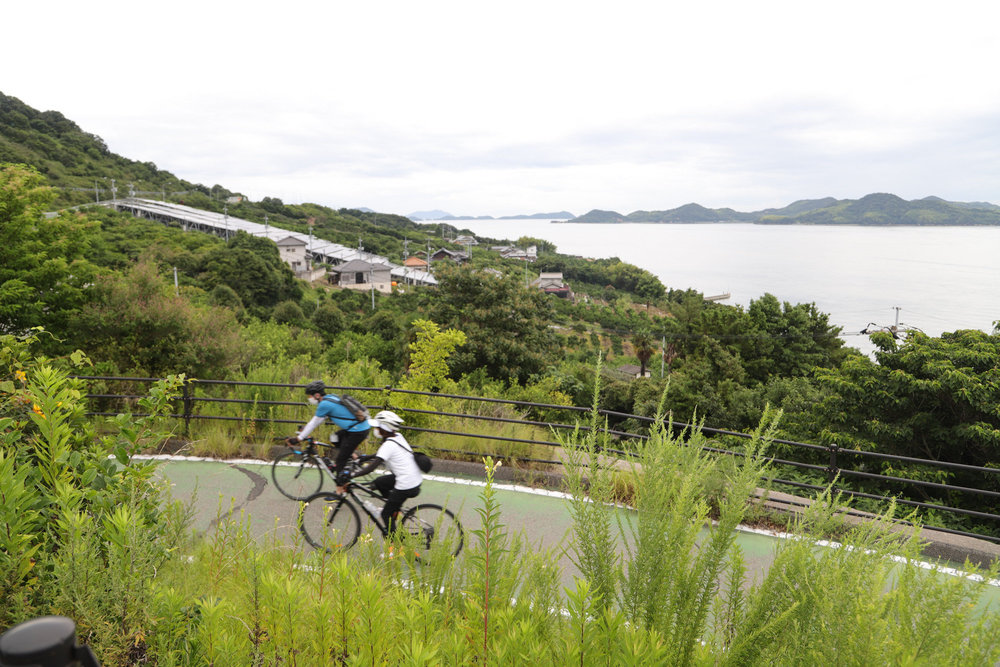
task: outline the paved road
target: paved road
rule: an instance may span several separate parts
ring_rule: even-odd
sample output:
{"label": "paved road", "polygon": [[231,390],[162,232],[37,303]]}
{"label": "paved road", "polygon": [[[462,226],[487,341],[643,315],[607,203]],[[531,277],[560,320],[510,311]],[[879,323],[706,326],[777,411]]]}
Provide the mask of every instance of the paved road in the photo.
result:
{"label": "paved road", "polygon": [[[274,537],[283,542],[291,542],[297,538],[296,520],[298,504],[279,493],[271,481],[270,463],[251,461],[226,462],[214,461],[170,461],[160,464],[159,473],[171,482],[174,498],[193,499],[195,512],[194,529],[209,532],[221,521],[243,513],[249,518],[251,531],[261,540]],[[565,497],[556,492],[497,483],[495,487],[508,532],[522,531],[530,544],[563,551],[568,543],[571,522]],[[479,514],[474,510],[481,505],[479,497],[483,487],[482,481],[462,476],[427,475],[418,501],[443,504],[459,516],[469,540],[473,539],[469,532],[480,527]],[[737,540],[743,551],[750,581],[758,580],[769,565],[780,538],[755,532],[739,532]],[[571,584],[578,571],[564,552],[560,560],[566,585]],[[989,602],[994,610],[1000,609],[1000,587],[989,587],[983,603]],[[329,489],[333,486],[327,482],[324,488]]]}
{"label": "paved road", "polygon": [[[269,463],[248,462],[166,461],[161,464],[160,473],[171,482],[174,498],[194,500],[194,529],[210,532],[219,521],[244,513],[249,518],[251,530],[258,539],[267,539],[272,532],[281,541],[291,542],[297,535],[296,521],[298,504],[279,493],[271,480]],[[497,483],[495,489],[509,533],[521,530],[530,544],[563,552],[568,543],[571,522],[566,499],[560,493]],[[479,507],[483,484],[480,480],[457,476],[432,475],[426,477],[418,501],[445,505],[459,516],[467,534],[481,526],[475,507]],[[750,574],[762,572],[770,562],[778,538],[754,533],[740,533],[738,540],[743,550]],[[560,560],[568,584],[578,572],[566,554]],[[328,481],[324,488],[329,490],[332,486]]]}

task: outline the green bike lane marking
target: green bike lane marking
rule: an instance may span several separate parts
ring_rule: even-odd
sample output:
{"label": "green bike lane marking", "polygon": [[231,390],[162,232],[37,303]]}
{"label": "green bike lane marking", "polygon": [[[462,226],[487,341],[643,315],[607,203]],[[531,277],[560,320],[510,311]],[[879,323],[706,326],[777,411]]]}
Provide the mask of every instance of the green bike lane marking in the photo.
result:
{"label": "green bike lane marking", "polygon": [[[284,496],[275,488],[271,478],[271,462],[254,460],[233,460],[223,461],[190,457],[142,457],[160,459],[159,474],[170,483],[172,496],[181,500],[193,500],[195,515],[193,528],[200,531],[210,531],[222,518],[245,516],[251,531],[258,539],[274,537],[283,542],[298,540],[297,515],[299,503]],[[509,534],[522,533],[530,546],[556,550],[566,583],[571,583],[578,570],[564,551],[568,548],[572,523],[566,493],[496,482],[494,488],[501,511],[501,518]],[[403,507],[425,502],[440,504],[453,511],[462,523],[469,545],[472,531],[480,527],[480,517],[476,511],[484,484],[483,480],[464,477],[427,474],[419,496],[407,502]],[[788,534],[742,527],[735,538],[746,560],[748,582],[758,582],[770,564],[781,539],[796,539]],[[1000,582],[991,581],[978,605],[983,609],[988,603],[993,610],[1000,608]],[[969,576],[952,566],[917,563],[916,566],[935,568],[947,575]],[[332,491],[332,480],[324,479],[323,490]],[[635,516],[632,510],[620,508],[626,516]],[[820,541],[819,548],[835,546]]]}

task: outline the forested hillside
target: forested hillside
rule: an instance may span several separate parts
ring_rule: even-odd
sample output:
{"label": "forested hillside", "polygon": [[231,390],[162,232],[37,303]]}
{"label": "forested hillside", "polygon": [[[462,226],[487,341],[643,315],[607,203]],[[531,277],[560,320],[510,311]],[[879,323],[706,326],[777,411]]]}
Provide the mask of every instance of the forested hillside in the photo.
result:
{"label": "forested hillside", "polygon": [[635,211],[625,216],[613,211],[594,210],[570,221],[589,223],[696,223],[749,222],[761,224],[880,225],[938,225],[959,226],[1000,224],[1000,207],[985,202],[949,202],[937,197],[927,197],[919,200],[907,201],[895,195],[876,192],[857,200],[837,200],[831,197],[815,200],[800,200],[782,208],[750,212],[740,212],[730,208],[710,209],[694,203],[663,211]]}
{"label": "forested hillside", "polygon": [[[844,346],[827,316],[811,304],[790,304],[765,293],[744,308],[709,303],[685,285],[664,285],[648,271],[615,259],[591,260],[560,255],[550,243],[525,237],[514,242],[539,247],[535,264],[501,258],[484,238],[466,264],[434,263],[438,289],[406,287],[385,295],[336,289],[322,280],[312,285],[295,279],[272,242],[239,234],[227,241],[134,218],[97,205],[66,209],[91,200],[86,188],[115,179],[184,203],[304,232],[311,217],[316,236],[373,251],[399,262],[405,251],[445,246],[461,230],[446,224],[419,225],[399,216],[284,202],[275,197],[226,203],[231,190],[189,183],[156,168],[111,154],[100,140],[55,112],[37,112],[8,96],[0,101],[0,278],[0,333],[20,334],[40,325],[46,353],[59,356],[81,348],[93,362],[93,373],[156,376],[180,372],[203,378],[299,383],[321,377],[363,386],[385,386],[407,381],[412,342],[428,325],[465,334],[444,376],[425,388],[589,406],[600,358],[602,407],[624,413],[654,415],[666,390],[665,406],[678,420],[703,419],[710,426],[741,431],[755,427],[768,404],[784,410],[780,434],[790,439],[993,466],[1000,458],[1000,335],[973,331],[928,338],[917,333],[902,341],[884,333],[873,338],[879,347],[875,362]],[[576,298],[563,300],[526,285],[541,271],[562,271]],[[626,363],[651,369],[651,377],[638,379],[615,370]],[[819,215],[827,209],[798,204],[799,215]]]}

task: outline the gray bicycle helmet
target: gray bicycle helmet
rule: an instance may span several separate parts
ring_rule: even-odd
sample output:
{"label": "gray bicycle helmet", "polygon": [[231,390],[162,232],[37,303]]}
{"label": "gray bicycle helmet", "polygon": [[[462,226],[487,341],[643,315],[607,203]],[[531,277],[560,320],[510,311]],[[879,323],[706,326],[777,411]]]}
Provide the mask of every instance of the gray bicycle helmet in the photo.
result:
{"label": "gray bicycle helmet", "polygon": [[324,382],[320,381],[313,381],[306,385],[305,390],[305,394],[312,395],[316,393],[325,393],[326,389]]}

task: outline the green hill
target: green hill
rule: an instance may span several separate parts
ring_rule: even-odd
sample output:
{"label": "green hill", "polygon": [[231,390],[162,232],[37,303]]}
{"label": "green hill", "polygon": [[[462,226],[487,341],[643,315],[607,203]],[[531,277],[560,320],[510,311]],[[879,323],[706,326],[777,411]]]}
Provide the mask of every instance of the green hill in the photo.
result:
{"label": "green hill", "polygon": [[858,200],[840,200],[830,197],[813,200],[799,200],[782,208],[740,213],[730,208],[710,209],[695,203],[664,211],[636,211],[625,216],[612,211],[595,210],[570,222],[592,223],[695,223],[750,222],[765,224],[884,225],[1000,225],[1000,206],[984,202],[952,202],[936,197],[907,201],[893,194],[875,193]]}
{"label": "green hill", "polygon": [[111,198],[112,180],[119,196],[128,196],[130,189],[140,196],[154,196],[158,198],[195,192],[211,193],[211,189],[182,180],[169,172],[158,169],[154,163],[130,160],[112,153],[99,136],[85,132],[75,123],[56,111],[39,112],[18,99],[0,93],[0,161],[29,164],[39,170],[58,191],[57,206],[71,206]]}
{"label": "green hill", "polygon": [[907,201],[895,195],[883,193],[869,194],[858,200],[841,200],[832,205],[793,215],[765,215],[757,221],[764,224],[865,225],[946,225],[953,226],[976,225],[1000,225],[1000,211],[958,204],[935,198]]}
{"label": "green hill", "polygon": [[[41,172],[58,193],[54,206],[62,208],[111,199],[114,185],[117,197],[136,196],[176,202],[219,213],[225,208],[233,216],[261,223],[266,219],[276,226],[306,233],[310,217],[314,222],[313,230],[318,237],[355,247],[361,237],[366,250],[390,257],[402,257],[404,238],[418,244],[441,237],[441,226],[418,224],[402,216],[355,209],[334,209],[316,204],[285,205],[280,198],[265,197],[258,202],[251,202],[245,197],[218,184],[209,187],[184,180],[150,162],[130,160],[111,152],[99,136],[86,132],[58,111],[38,111],[16,98],[0,93],[0,162],[25,163]],[[453,226],[444,225],[446,233],[458,232]]]}

